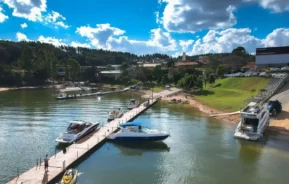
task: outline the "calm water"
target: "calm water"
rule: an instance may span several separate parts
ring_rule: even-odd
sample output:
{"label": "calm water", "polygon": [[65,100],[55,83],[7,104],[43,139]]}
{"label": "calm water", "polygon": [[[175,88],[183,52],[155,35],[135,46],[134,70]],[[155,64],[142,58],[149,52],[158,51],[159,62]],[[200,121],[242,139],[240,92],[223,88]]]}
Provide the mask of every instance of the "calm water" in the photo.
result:
{"label": "calm water", "polygon": [[[92,184],[96,183],[113,184],[117,183],[122,184],[148,184],[205,183],[238,184],[263,183],[286,184],[289,179],[289,138],[276,135],[266,135],[262,141],[257,143],[237,140],[233,138],[234,125],[225,124],[203,116],[197,111],[191,107],[179,105],[169,105],[165,103],[159,103],[135,120],[142,123],[146,126],[171,132],[171,136],[162,143],[138,145],[122,145],[110,143],[106,143],[99,149],[84,159],[81,163],[75,164],[79,171],[78,183]],[[125,108],[128,100],[133,96],[127,93],[79,99],[63,101],[56,101],[53,90],[29,90],[0,93],[0,183],[4,183],[5,178],[16,176],[17,168],[22,172],[35,165],[37,158],[43,158],[46,153],[54,154],[56,146],[55,139],[60,133],[66,129],[67,121],[78,119],[91,121],[106,122],[107,113],[112,107],[119,106]]]}

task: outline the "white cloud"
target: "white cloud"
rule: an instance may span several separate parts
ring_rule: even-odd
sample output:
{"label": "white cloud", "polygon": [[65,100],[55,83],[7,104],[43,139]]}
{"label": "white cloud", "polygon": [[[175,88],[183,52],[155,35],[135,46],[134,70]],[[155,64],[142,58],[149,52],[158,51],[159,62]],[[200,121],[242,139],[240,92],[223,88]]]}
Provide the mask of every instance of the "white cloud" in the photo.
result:
{"label": "white cloud", "polygon": [[18,32],[17,31],[16,36],[17,41],[29,41],[29,40],[26,35],[20,32]]}
{"label": "white cloud", "polygon": [[283,28],[280,28],[276,29],[268,35],[267,36],[264,41],[264,45],[267,47],[282,46],[288,46],[289,40],[289,29]]}
{"label": "white cloud", "polygon": [[25,23],[21,24],[20,25],[22,29],[23,27],[23,29],[28,27],[29,26]]}
{"label": "white cloud", "polygon": [[160,52],[163,53],[170,52],[176,50],[176,42],[171,36],[168,32],[164,32],[161,28],[151,30],[151,39],[144,41],[136,40],[132,40],[125,36],[124,35],[125,31],[115,27],[111,27],[110,24],[97,24],[95,28],[88,26],[82,26],[76,29],[76,33],[80,34],[82,37],[86,37],[89,40],[90,44],[97,48],[122,51],[128,52],[132,52],[138,54],[143,54]]}
{"label": "white cloud", "polygon": [[163,22],[161,17],[160,16],[160,12],[158,11],[155,12],[156,20],[157,25],[158,24],[162,24]]}
{"label": "white cloud", "polygon": [[1,6],[0,8],[0,23],[4,22],[7,18],[8,20],[8,16],[2,13],[1,11],[3,10]]}
{"label": "white cloud", "polygon": [[191,55],[207,53],[217,53],[230,52],[235,48],[239,46],[244,46],[249,53],[254,53],[257,46],[258,47],[263,46],[263,41],[251,35],[251,30],[248,28],[237,29],[233,28],[230,28],[222,31],[211,30],[202,38],[197,40],[193,46],[192,50],[189,54]]}
{"label": "white cloud", "polygon": [[187,52],[188,48],[193,44],[194,40],[179,40],[179,44],[181,47],[183,52]]}
{"label": "white cloud", "polygon": [[55,25],[56,28],[61,27],[67,29],[69,26],[63,22],[67,19],[64,16],[57,12],[53,11],[51,11],[53,12],[49,14],[45,17],[46,23],[50,23]]}
{"label": "white cloud", "polygon": [[125,31],[118,28],[112,27],[111,28],[110,24],[97,24],[95,28],[89,26],[82,26],[78,28],[77,27],[76,33],[80,34],[82,37],[86,37],[90,40],[92,45],[98,48],[105,48],[107,47],[106,43],[107,44],[108,39],[114,36],[118,36],[124,34],[125,32]]}
{"label": "white cloud", "polygon": [[81,43],[73,41],[72,41],[70,45],[73,47],[78,47],[87,48],[91,48],[91,45],[87,43]]}
{"label": "white cloud", "polygon": [[205,29],[214,29],[227,28],[232,26],[236,24],[236,18],[233,13],[235,9],[235,6],[239,4],[243,0],[222,0],[218,1],[206,0],[163,0],[163,2],[167,3],[163,13],[163,24],[166,29],[173,32],[194,32],[199,31]]}
{"label": "white cloud", "polygon": [[66,41],[62,39],[58,39],[53,37],[45,37],[41,35],[40,37],[39,35],[38,41],[45,43],[52,44],[57,47],[61,46],[62,45],[68,45],[64,42]]}
{"label": "white cloud", "polygon": [[278,13],[280,12],[289,11],[289,1],[287,0],[243,0],[246,2],[258,2],[262,8],[263,7],[265,9],[269,9],[273,11],[274,12]]}
{"label": "white cloud", "polygon": [[13,9],[13,11],[12,15],[18,17],[24,18],[29,20],[32,21],[42,21],[42,12],[45,12],[47,7],[46,2],[46,0],[2,0],[2,2],[6,4],[9,8]]}

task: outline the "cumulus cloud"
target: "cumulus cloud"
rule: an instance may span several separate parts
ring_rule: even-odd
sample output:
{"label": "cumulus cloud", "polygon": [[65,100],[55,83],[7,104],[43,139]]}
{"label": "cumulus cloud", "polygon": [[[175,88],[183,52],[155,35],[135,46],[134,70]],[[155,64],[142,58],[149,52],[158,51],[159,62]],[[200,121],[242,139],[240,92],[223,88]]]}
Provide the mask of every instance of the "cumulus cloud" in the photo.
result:
{"label": "cumulus cloud", "polygon": [[66,41],[62,39],[58,39],[53,37],[45,37],[41,35],[40,37],[39,35],[38,41],[45,43],[52,44],[57,47],[61,46],[62,45],[68,45],[64,42]]}
{"label": "cumulus cloud", "polygon": [[274,12],[278,13],[280,12],[289,11],[289,1],[287,0],[243,0],[246,2],[258,2],[262,8],[263,7],[265,9],[269,9],[273,11]]}
{"label": "cumulus cloud", "polygon": [[193,44],[194,40],[179,40],[179,44],[181,47],[183,52],[187,52],[188,48]]}
{"label": "cumulus cloud", "polygon": [[276,29],[267,36],[264,41],[264,45],[267,47],[282,46],[287,46],[289,42],[289,29],[283,28],[279,28],[277,29]]}
{"label": "cumulus cloud", "polygon": [[67,19],[64,16],[57,12],[53,11],[51,11],[53,12],[49,14],[45,17],[46,23],[50,23],[55,25],[54,26],[57,28],[60,27],[67,29],[69,26],[63,22]]}
{"label": "cumulus cloud", "polygon": [[2,0],[2,2],[6,4],[9,8],[13,9],[13,11],[12,15],[18,17],[25,18],[31,21],[42,21],[42,12],[45,12],[47,7],[46,2],[46,0]]}
{"label": "cumulus cloud", "polygon": [[248,28],[237,29],[233,28],[231,28],[221,31],[211,30],[202,38],[197,40],[193,46],[192,50],[189,54],[193,55],[197,54],[208,53],[215,53],[230,52],[235,48],[239,46],[242,46],[246,48],[246,49],[249,53],[253,53],[255,52],[255,48],[258,47],[263,46],[263,41],[251,35],[251,30]]}
{"label": "cumulus cloud", "polygon": [[98,48],[123,51],[128,52],[133,52],[137,54],[145,54],[149,53],[162,52],[162,53],[167,52],[174,51],[177,45],[175,40],[171,36],[168,32],[164,32],[161,28],[151,30],[151,39],[143,41],[137,40],[132,40],[125,36],[125,31],[115,27],[111,27],[110,24],[97,24],[96,27],[84,26],[79,27],[76,31],[79,35],[88,39],[91,45]]}
{"label": "cumulus cloud", "polygon": [[72,41],[70,45],[73,47],[78,47],[87,48],[91,48],[91,45],[87,43],[81,43],[74,41]]}
{"label": "cumulus cloud", "polygon": [[23,29],[28,27],[29,26],[25,23],[21,24],[20,25],[22,29],[23,27]]}
{"label": "cumulus cloud", "polygon": [[26,35],[20,32],[18,32],[17,31],[16,36],[17,41],[29,41],[29,40]]}
{"label": "cumulus cloud", "polygon": [[0,23],[4,22],[7,18],[8,20],[8,16],[2,13],[1,11],[3,10],[1,6],[0,8]]}
{"label": "cumulus cloud", "polygon": [[78,28],[77,27],[76,33],[80,34],[82,37],[86,37],[90,40],[92,45],[96,47],[105,48],[107,47],[107,40],[112,37],[121,35],[125,33],[125,31],[115,27],[111,27],[110,24],[97,24],[95,28],[88,26],[82,26]]}
{"label": "cumulus cloud", "polygon": [[156,13],[155,11],[156,21],[157,24],[162,24],[162,20],[160,16],[160,12],[158,10]]}
{"label": "cumulus cloud", "polygon": [[236,24],[236,18],[234,15],[235,6],[239,4],[242,0],[224,0],[220,1],[204,0],[201,1],[197,0],[163,0],[163,2],[167,3],[164,10],[163,15],[163,19],[162,17],[164,27],[168,30],[174,32],[194,32],[199,31],[205,29],[214,29],[227,28],[232,26]]}

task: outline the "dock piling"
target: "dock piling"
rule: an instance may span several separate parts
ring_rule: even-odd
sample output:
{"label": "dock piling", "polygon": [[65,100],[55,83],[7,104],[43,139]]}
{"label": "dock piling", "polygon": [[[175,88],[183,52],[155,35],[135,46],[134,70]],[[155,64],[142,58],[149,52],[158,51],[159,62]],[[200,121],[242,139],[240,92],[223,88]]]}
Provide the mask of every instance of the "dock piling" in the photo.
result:
{"label": "dock piling", "polygon": [[19,168],[17,168],[17,175],[19,179]]}
{"label": "dock piling", "polygon": [[78,157],[78,149],[77,151],[77,159]]}
{"label": "dock piling", "polygon": [[36,166],[38,166],[38,160],[37,158],[37,162]]}
{"label": "dock piling", "polygon": [[40,156],[39,166],[41,166],[41,158]]}
{"label": "dock piling", "polygon": [[63,169],[64,171],[66,167],[65,164],[65,159],[63,162]]}

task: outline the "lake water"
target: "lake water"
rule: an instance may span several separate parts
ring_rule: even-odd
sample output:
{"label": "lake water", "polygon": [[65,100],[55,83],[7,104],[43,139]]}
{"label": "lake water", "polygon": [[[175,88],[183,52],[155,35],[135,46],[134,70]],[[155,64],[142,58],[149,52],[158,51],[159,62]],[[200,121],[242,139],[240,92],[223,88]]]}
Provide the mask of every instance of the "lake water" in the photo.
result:
{"label": "lake water", "polygon": [[[178,183],[215,184],[263,183],[286,184],[289,180],[289,137],[271,134],[267,135],[259,142],[251,142],[236,140],[233,136],[235,125],[225,124],[214,119],[203,116],[199,111],[187,105],[170,105],[164,102],[160,102],[137,118],[135,121],[140,122],[145,126],[170,132],[171,136],[162,143],[129,145],[125,144],[116,144],[108,142],[80,162],[74,165],[80,172],[77,183],[84,184],[104,183],[109,184],[174,184]],[[67,128],[67,121],[78,119],[105,123],[108,111],[113,107],[122,107],[126,109],[127,101],[133,96],[129,93],[113,94],[100,97],[93,97],[61,101],[55,101],[55,91],[47,89],[31,90],[13,91],[0,93],[0,183],[4,183],[6,179],[16,176],[17,170],[23,172],[36,164],[36,158],[43,158],[46,153],[53,156],[57,145],[54,140]]]}

